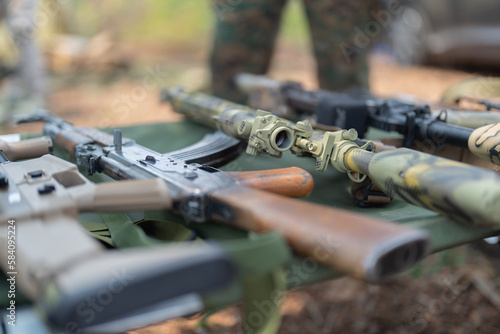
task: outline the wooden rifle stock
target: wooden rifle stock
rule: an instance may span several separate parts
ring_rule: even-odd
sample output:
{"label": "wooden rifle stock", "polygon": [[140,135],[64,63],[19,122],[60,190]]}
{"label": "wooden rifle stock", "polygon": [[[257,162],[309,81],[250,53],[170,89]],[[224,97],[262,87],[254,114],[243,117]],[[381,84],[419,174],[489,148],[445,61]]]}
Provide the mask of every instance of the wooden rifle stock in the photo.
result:
{"label": "wooden rifle stock", "polygon": [[297,253],[338,270],[373,283],[389,275],[406,269],[425,256],[430,249],[426,232],[419,230],[381,221],[361,215],[328,207],[291,199],[270,193],[239,186],[233,186],[228,188],[218,190],[210,194],[211,199],[219,209],[212,213],[212,219],[225,222],[238,227],[260,233],[274,230],[282,233],[286,240]]}

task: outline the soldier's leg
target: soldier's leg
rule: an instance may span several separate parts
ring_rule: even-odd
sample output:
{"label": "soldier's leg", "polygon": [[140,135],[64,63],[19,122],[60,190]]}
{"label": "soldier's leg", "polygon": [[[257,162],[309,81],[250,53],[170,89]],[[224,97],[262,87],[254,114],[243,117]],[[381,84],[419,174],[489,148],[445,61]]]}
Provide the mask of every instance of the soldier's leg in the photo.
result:
{"label": "soldier's leg", "polygon": [[10,0],[7,10],[7,24],[13,40],[18,50],[19,58],[18,71],[19,75],[18,77],[19,85],[28,97],[42,100],[45,94],[46,88],[45,73],[42,55],[36,43],[35,38],[36,23],[35,22],[35,13],[37,9],[38,0]]}
{"label": "soldier's leg", "polygon": [[234,76],[241,72],[247,72],[255,74],[265,74],[268,69],[280,22],[280,19],[286,0],[218,0],[213,3],[217,15],[215,29],[215,33],[210,59],[211,83],[212,93],[220,97],[240,103],[246,102],[246,95],[237,90],[233,81]]}
{"label": "soldier's leg", "polygon": [[311,33],[312,43],[317,66],[318,80],[321,88],[332,90],[338,90],[353,87],[368,87],[369,72],[368,67],[368,52],[373,40],[382,32],[376,30],[382,27],[371,27],[374,20],[371,13],[377,8],[378,0],[304,0]]}

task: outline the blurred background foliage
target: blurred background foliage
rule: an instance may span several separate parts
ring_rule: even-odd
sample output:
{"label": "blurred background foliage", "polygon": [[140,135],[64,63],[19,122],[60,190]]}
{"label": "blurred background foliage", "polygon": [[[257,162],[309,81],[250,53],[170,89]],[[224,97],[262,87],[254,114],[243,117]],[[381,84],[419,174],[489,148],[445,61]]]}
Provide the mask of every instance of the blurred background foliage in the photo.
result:
{"label": "blurred background foliage", "polygon": [[[37,38],[45,54],[49,71],[70,76],[72,81],[81,81],[66,63],[72,61],[77,55],[92,49],[97,50],[105,46],[101,43],[87,45],[82,48],[80,44],[86,43],[98,36],[106,35],[105,42],[114,42],[113,51],[107,52],[105,58],[112,55],[127,59],[128,66],[132,71],[128,75],[142,77],[146,64],[165,64],[170,70],[170,79],[195,87],[205,84],[208,73],[205,65],[210,51],[216,16],[214,0],[41,0],[36,18]],[[285,45],[296,52],[309,54],[309,31],[301,1],[297,0],[289,0],[281,24],[278,45]],[[0,63],[9,66],[15,66],[17,57],[16,50],[6,30],[4,22],[0,22]],[[228,11],[235,10],[241,0],[225,0],[221,6]],[[194,77],[197,84],[190,85]],[[61,66],[61,53],[64,59]],[[52,77],[54,83],[59,80]],[[180,77],[187,76],[187,81]],[[79,77],[83,74],[80,70]]]}
{"label": "blurred background foliage", "polygon": [[[90,38],[103,31],[112,31],[116,40],[128,44],[155,44],[167,47],[177,47],[184,48],[197,45],[201,42],[206,43],[213,31],[213,27],[216,16],[212,0],[87,0],[43,0],[40,5],[38,17],[38,32],[43,43],[47,44],[55,34],[74,34]],[[287,42],[302,45],[306,44],[308,39],[308,32],[306,20],[301,7],[301,2],[297,0],[290,0],[283,18],[280,37]],[[5,28],[3,23],[0,27],[0,45],[2,52],[9,49]],[[226,10],[230,10],[238,5],[238,1],[232,0],[227,0]]]}

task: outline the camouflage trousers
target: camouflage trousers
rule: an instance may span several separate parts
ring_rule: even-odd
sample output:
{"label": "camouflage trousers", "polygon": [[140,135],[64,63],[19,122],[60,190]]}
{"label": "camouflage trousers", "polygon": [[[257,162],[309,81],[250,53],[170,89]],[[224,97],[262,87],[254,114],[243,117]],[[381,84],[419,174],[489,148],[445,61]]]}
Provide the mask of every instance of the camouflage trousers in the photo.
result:
{"label": "camouflage trousers", "polygon": [[14,45],[17,49],[19,58],[17,74],[14,79],[15,85],[22,89],[24,94],[28,97],[41,98],[46,94],[46,81],[43,56],[35,40],[35,35],[37,27],[37,23],[35,19],[35,15],[39,4],[39,0],[0,0],[0,21],[5,20]]}
{"label": "camouflage trousers", "polygon": [[[213,2],[217,14],[214,40],[210,60],[212,94],[241,103],[245,102],[246,96],[237,90],[233,81],[234,76],[241,72],[257,74],[265,74],[268,70],[282,15],[286,0],[218,0]],[[359,47],[353,47],[353,43],[360,33],[367,37],[363,32],[378,7],[378,0],[302,0],[309,25],[313,51],[316,61],[318,81],[321,89],[340,90],[352,87],[368,87],[368,47],[372,38],[368,38],[368,42]]]}

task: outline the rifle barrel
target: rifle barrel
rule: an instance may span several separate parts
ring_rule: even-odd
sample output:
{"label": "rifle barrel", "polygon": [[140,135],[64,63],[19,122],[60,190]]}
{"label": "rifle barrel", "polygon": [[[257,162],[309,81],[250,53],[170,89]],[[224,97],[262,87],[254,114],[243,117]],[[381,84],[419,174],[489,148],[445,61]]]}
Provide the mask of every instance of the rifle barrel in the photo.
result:
{"label": "rifle barrel", "polygon": [[440,213],[457,221],[480,226],[500,225],[500,175],[493,171],[446,159],[410,149],[401,148],[377,153],[372,153],[357,149],[353,149],[348,152],[345,159],[346,164],[355,171],[369,176],[373,182],[387,195]]}

